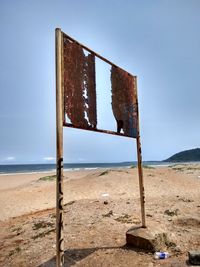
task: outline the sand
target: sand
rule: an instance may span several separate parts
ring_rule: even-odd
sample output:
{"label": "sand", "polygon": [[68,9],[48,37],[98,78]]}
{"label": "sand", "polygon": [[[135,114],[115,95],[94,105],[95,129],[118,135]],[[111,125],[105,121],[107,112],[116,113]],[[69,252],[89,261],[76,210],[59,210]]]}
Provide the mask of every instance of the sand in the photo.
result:
{"label": "sand", "polygon": [[[157,223],[165,229],[169,237],[170,242],[165,246],[172,257],[162,261],[154,260],[153,255],[125,247],[125,233],[131,226],[140,225],[140,204],[137,169],[121,169],[103,170],[105,169],[64,172],[64,199],[65,207],[64,211],[65,233],[65,266],[171,266],[187,266],[187,250],[200,250],[200,235],[199,231],[200,223],[200,164],[178,165],[170,167],[144,168],[147,224]],[[56,174],[53,173],[35,174],[0,175],[0,266],[55,266],[55,180],[44,180],[39,178]]]}

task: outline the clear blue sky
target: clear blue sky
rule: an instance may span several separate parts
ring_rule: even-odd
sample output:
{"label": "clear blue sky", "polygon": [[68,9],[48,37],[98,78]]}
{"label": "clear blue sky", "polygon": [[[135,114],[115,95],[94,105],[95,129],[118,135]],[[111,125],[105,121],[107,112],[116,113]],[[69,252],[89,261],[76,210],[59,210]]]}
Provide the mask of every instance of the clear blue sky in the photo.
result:
{"label": "clear blue sky", "polygon": [[[73,1],[61,0],[14,0],[0,0],[0,56],[1,60],[0,69],[0,164],[15,163],[21,163],[54,162],[56,153],[55,130],[55,50],[54,29],[59,26],[65,32],[123,68],[138,76],[139,103],[143,160],[161,160],[181,150],[200,147],[200,103],[200,4],[200,0],[125,0],[79,0]],[[135,140],[127,138],[64,128],[64,162],[107,162],[136,160]]]}

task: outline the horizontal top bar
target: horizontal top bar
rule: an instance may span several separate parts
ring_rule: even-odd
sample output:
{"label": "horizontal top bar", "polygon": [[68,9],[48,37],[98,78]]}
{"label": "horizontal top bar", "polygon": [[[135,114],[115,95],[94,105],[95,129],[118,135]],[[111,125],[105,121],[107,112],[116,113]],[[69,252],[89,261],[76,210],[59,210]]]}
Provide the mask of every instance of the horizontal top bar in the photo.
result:
{"label": "horizontal top bar", "polygon": [[97,57],[109,64],[126,72],[131,76],[136,78],[138,76],[135,76],[131,74],[127,71],[118,66],[105,58],[95,52],[89,48],[82,44],[77,41],[65,33],[63,32],[62,31],[63,35],[64,35],[70,40],[73,42],[74,42],[79,45],[83,48],[89,52],[93,54]]}

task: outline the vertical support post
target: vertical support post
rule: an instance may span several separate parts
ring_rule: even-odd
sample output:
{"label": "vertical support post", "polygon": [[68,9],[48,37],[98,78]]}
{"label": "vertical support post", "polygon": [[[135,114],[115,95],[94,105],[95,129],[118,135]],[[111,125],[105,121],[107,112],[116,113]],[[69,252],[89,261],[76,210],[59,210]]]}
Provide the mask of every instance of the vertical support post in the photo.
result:
{"label": "vertical support post", "polygon": [[57,171],[56,194],[56,267],[64,267],[64,240],[63,217],[63,107],[62,84],[62,34],[61,29],[57,28],[55,32],[56,42],[56,127],[57,149]]}
{"label": "vertical support post", "polygon": [[137,129],[138,127],[137,134],[136,142],[137,144],[137,150],[138,168],[139,181],[140,195],[141,208],[142,226],[144,228],[146,228],[145,208],[145,199],[144,184],[143,177],[142,160],[142,155],[140,138],[140,134],[139,119],[139,110],[138,103],[137,86],[137,77],[134,77],[135,88],[136,92],[136,97],[137,115]]}

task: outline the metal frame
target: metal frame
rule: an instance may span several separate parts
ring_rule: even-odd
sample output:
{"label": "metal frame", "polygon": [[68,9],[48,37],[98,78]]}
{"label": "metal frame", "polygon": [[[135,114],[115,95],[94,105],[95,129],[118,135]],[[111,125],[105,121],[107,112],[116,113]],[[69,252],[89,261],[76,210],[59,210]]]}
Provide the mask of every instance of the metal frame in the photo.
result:
{"label": "metal frame", "polygon": [[[56,267],[64,267],[64,243],[63,204],[63,126],[75,128],[82,129],[71,124],[65,122],[64,110],[63,97],[63,59],[63,49],[62,45],[63,35],[64,35],[70,40],[80,45],[81,47],[107,63],[118,68],[123,69],[114,64],[110,61],[75,40],[66,34],[61,31],[58,27],[55,31],[56,41],[56,126],[57,148],[57,179],[56,186],[57,184],[56,207]],[[138,133],[136,139],[137,148],[138,168],[140,195],[141,208],[142,226],[144,228],[146,227],[145,212],[145,203],[144,184],[143,180],[142,159],[141,147],[139,125],[139,114],[138,107],[137,88],[137,84],[136,77],[131,74],[127,72],[130,76],[134,77],[136,92],[137,109],[138,129]],[[127,137],[131,137],[116,132],[97,129],[88,129],[83,130],[90,130],[92,131],[110,134]]]}
{"label": "metal frame", "polygon": [[64,267],[64,240],[63,217],[63,104],[62,81],[62,33],[60,29],[56,29],[56,125],[57,147],[57,175],[56,186],[57,184],[56,193],[57,191],[56,200],[56,267]]}

